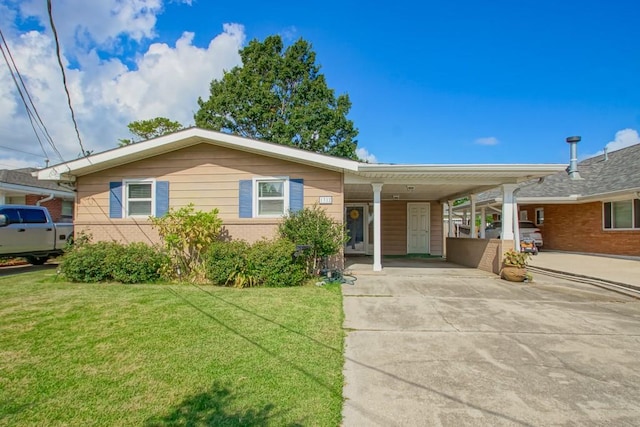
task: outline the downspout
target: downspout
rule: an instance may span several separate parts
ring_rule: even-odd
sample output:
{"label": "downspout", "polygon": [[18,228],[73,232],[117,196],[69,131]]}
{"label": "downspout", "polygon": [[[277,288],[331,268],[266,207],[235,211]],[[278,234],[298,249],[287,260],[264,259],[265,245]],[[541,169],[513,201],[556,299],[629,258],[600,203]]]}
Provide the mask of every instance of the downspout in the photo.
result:
{"label": "downspout", "polygon": [[40,206],[41,204],[41,203],[50,201],[54,199],[55,197],[55,196],[52,192],[50,195],[44,198],[39,200],[36,202],[36,206]]}

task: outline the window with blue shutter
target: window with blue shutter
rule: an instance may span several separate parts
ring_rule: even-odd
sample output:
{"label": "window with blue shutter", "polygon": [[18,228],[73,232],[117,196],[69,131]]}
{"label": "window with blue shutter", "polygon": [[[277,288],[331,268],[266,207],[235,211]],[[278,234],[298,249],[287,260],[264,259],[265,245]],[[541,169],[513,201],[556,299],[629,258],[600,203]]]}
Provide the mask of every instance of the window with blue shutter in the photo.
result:
{"label": "window with blue shutter", "polygon": [[[157,217],[163,216],[169,209],[169,181],[140,180],[123,180],[125,181],[110,182],[109,207],[109,218],[123,218],[123,211],[125,217],[147,217],[153,214]],[[155,184],[155,192],[153,190]]]}

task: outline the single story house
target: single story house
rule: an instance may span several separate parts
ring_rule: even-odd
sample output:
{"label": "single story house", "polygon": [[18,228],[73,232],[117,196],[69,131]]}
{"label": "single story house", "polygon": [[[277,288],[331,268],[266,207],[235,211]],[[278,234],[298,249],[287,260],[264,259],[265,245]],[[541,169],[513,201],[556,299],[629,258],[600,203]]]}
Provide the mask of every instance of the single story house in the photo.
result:
{"label": "single story house", "polygon": [[[193,203],[200,210],[218,209],[229,238],[251,241],[273,236],[281,219],[288,212],[319,204],[336,221],[345,225],[351,237],[344,248],[345,254],[373,255],[373,270],[382,270],[382,255],[430,254],[441,256],[444,252],[443,206],[461,195],[501,186],[509,193],[518,183],[564,170],[565,165],[489,165],[371,164],[319,154],[290,147],[197,128],[189,128],[182,131],[56,165],[36,172],[37,178],[75,185],[77,193],[74,224],[77,232],[85,231],[98,240],[136,241],[155,242],[158,238],[148,219],[149,215],[162,216],[168,209]],[[472,262],[478,264],[483,257],[492,259],[482,261],[485,269],[494,270],[504,242],[496,241],[489,250],[478,248],[472,250],[483,253]],[[459,239],[462,247],[448,254],[449,259],[468,250],[469,239]],[[512,236],[507,235],[502,238],[508,241]],[[459,246],[448,242],[449,248]]]}
{"label": "single story house", "polygon": [[[640,143],[612,152],[607,152],[575,163],[575,168],[568,173],[560,172],[547,177],[541,183],[536,180],[520,184],[516,194],[517,209],[519,220],[531,220],[540,228],[544,242],[544,249],[577,252],[629,256],[640,256]],[[500,216],[503,199],[499,191],[493,190],[477,195],[476,208]]]}
{"label": "single story house", "polygon": [[55,222],[69,222],[73,220],[73,212],[75,196],[75,192],[71,189],[63,187],[55,182],[45,181],[39,180],[31,174],[38,170],[35,168],[25,168],[21,169],[4,169],[0,170],[0,204],[40,205],[47,208]]}

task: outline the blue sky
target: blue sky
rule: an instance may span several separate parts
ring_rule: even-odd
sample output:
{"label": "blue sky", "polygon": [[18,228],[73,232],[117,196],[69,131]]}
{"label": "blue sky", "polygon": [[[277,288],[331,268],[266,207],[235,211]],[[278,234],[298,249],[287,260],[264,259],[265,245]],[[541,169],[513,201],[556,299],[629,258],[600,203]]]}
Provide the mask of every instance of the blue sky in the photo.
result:
{"label": "blue sky", "polygon": [[[348,93],[353,104],[350,117],[359,129],[358,144],[380,162],[405,163],[567,163],[570,152],[565,137],[580,134],[579,156],[594,155],[608,144],[613,149],[640,142],[637,131],[640,127],[640,3],[631,0],[611,1],[519,1],[397,2],[366,6],[346,1],[317,3],[245,1],[241,3],[204,1],[104,0],[99,7],[83,0],[53,0],[54,12],[79,110],[79,125],[86,145],[97,152],[114,146],[119,138],[127,137],[126,123],[162,114],[190,125],[198,96],[207,96],[209,81],[240,61],[236,51],[250,40],[280,33],[289,42],[301,37],[311,42],[330,86],[338,93]],[[72,128],[59,101],[59,72],[51,58],[50,34],[41,1],[0,0],[0,23],[23,73],[27,73],[52,125],[65,157],[76,157],[78,149]],[[39,149],[4,67],[0,74],[0,105],[15,101],[4,123],[0,118],[0,132],[5,146]],[[38,162],[13,150],[0,151],[0,163]],[[31,71],[33,63],[41,64],[39,71]]]}

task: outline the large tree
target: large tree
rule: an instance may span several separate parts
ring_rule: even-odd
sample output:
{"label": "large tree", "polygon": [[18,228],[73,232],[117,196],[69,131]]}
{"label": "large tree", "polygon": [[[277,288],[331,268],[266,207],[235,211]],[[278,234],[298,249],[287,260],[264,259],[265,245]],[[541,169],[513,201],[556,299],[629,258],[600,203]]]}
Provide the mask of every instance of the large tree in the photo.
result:
{"label": "large tree", "polygon": [[208,100],[198,99],[200,109],[195,115],[196,126],[256,139],[288,145],[315,152],[356,159],[357,130],[347,116],[352,105],[347,94],[336,97],[333,90],[328,88],[324,75],[319,72],[320,68],[315,62],[315,53],[308,42],[300,39],[285,49],[281,37],[277,35],[268,37],[262,42],[254,40],[239,51],[243,65],[226,72],[221,80],[212,80],[210,87],[210,96]]}
{"label": "large tree", "polygon": [[128,128],[131,134],[138,138],[134,139],[120,139],[119,145],[122,146],[129,145],[133,143],[161,136],[181,130],[183,127],[179,122],[163,117],[156,117],[156,118],[145,120],[134,121],[128,124]]}

